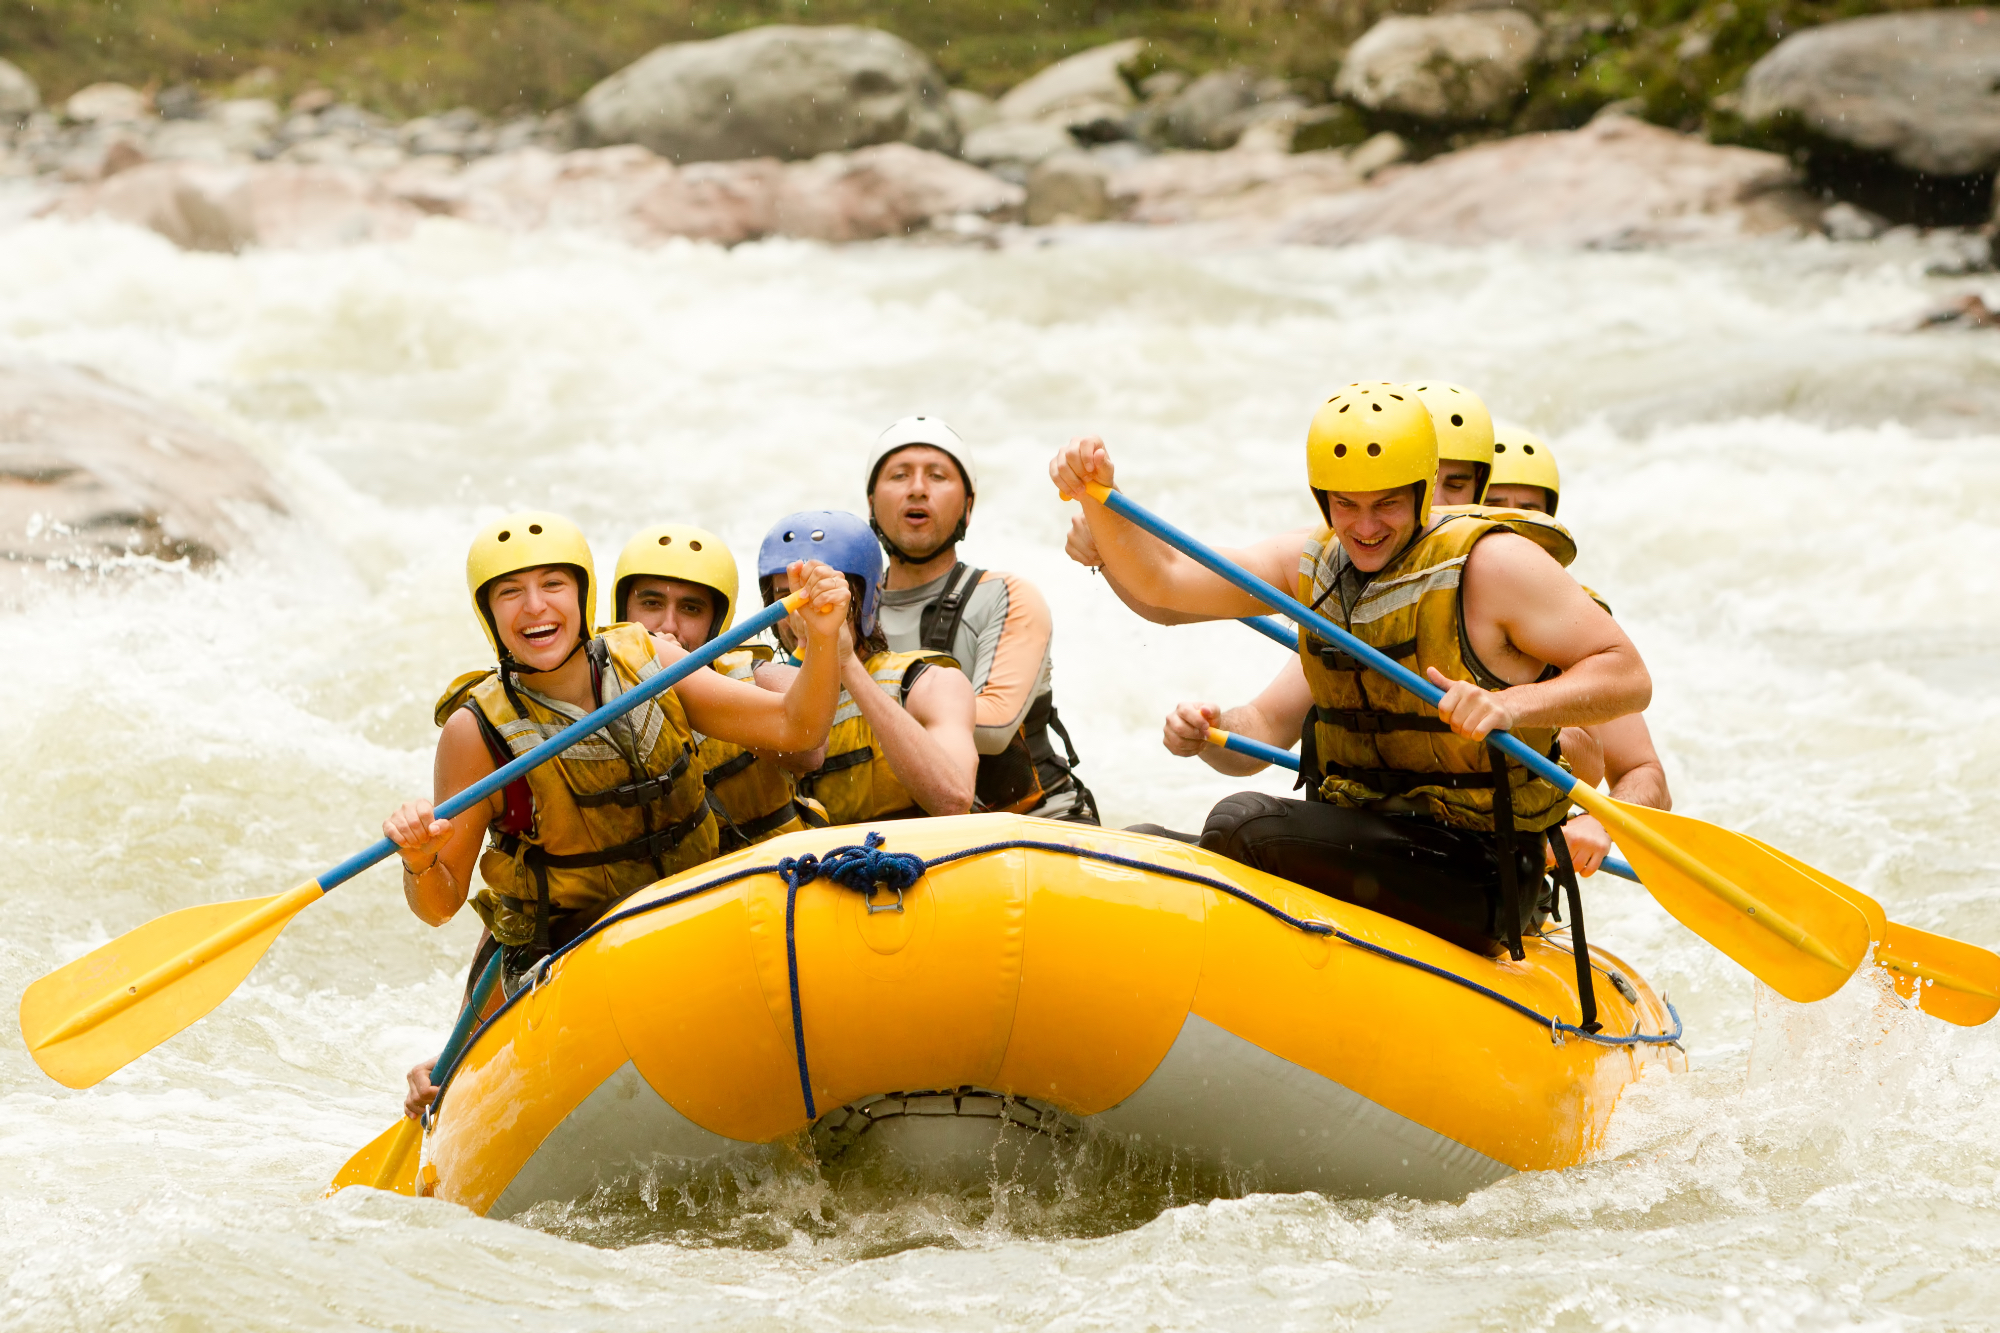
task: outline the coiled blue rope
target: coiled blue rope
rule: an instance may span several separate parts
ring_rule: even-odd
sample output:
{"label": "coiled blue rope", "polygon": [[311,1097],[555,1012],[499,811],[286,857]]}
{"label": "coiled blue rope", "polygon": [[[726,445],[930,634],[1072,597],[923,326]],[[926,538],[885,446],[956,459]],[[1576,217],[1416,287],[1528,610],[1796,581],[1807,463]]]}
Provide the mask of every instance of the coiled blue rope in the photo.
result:
{"label": "coiled blue rope", "polygon": [[[1051,851],[1187,881],[1220,891],[1304,933],[1336,939],[1378,957],[1416,969],[1491,999],[1555,1034],[1605,1046],[1678,1045],[1685,1025],[1671,1002],[1665,1004],[1675,1024],[1672,1033],[1615,1035],[1585,1031],[1458,973],[1359,938],[1324,921],[1298,917],[1226,880],[1184,869],[1069,844],[1029,839],[1008,839],[960,849],[929,859],[884,850],[884,836],[869,830],[862,845],[837,847],[824,856],[784,857],[777,864],[747,867],[605,916],[536,965],[543,977],[558,958],[617,924],[748,878],[775,873],[787,887],[785,934],[796,1059],[807,1120],[817,1118],[807,1059],[795,929],[797,894],[802,887],[822,878],[866,895],[878,886],[904,891],[914,886],[929,869],[969,858],[1014,849]],[[465,1046],[468,1050],[491,1024],[534,988],[525,986],[508,998]],[[458,1066],[456,1062],[435,1081],[439,1090],[432,1109],[434,1115]]]}

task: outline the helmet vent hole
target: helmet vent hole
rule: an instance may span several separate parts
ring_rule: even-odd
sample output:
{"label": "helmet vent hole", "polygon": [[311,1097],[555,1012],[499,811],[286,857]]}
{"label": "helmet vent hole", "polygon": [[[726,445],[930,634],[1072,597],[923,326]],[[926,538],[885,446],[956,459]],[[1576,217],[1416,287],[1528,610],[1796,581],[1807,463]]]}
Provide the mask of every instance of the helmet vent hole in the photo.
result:
{"label": "helmet vent hole", "polygon": [[1533,445],[1523,445],[1523,452],[1527,454],[1533,454],[1535,451]]}
{"label": "helmet vent hole", "polygon": [[671,535],[663,535],[658,538],[658,545],[663,546],[670,545],[673,539]]}
{"label": "helmet vent hole", "polygon": [[1347,451],[1346,444],[1336,444],[1334,447],[1334,453],[1336,457],[1344,457]]}
{"label": "helmet vent hole", "polygon": [[1340,412],[1344,414],[1349,410],[1351,404],[1343,404],[1340,409]]}
{"label": "helmet vent hole", "polygon": [[783,534],[782,540],[788,543],[796,539],[796,533],[793,531],[788,531]]}
{"label": "helmet vent hole", "polygon": [[1367,452],[1369,456],[1376,457],[1380,455],[1382,451],[1380,443],[1372,442],[1367,445]]}
{"label": "helmet vent hole", "polygon": [[1371,406],[1375,412],[1380,412],[1384,410],[1381,404],[1377,403],[1373,403]]}
{"label": "helmet vent hole", "polygon": [[505,542],[511,539],[512,534],[510,530],[503,530],[497,535],[497,540],[501,542]]}
{"label": "helmet vent hole", "polygon": [[815,541],[823,541],[826,535],[824,530],[815,530],[810,533],[811,540]]}
{"label": "helmet vent hole", "polygon": [[530,524],[529,531],[531,535],[541,535],[543,530],[540,524]]}
{"label": "helmet vent hole", "polygon": [[1465,424],[1462,415],[1454,413],[1450,419],[1452,425],[1456,427],[1461,427]]}
{"label": "helmet vent hole", "polygon": [[1506,452],[1507,446],[1501,442],[1496,442],[1494,449],[1496,454]]}
{"label": "helmet vent hole", "polygon": [[690,540],[690,550],[698,552],[702,549],[702,544],[697,540]]}

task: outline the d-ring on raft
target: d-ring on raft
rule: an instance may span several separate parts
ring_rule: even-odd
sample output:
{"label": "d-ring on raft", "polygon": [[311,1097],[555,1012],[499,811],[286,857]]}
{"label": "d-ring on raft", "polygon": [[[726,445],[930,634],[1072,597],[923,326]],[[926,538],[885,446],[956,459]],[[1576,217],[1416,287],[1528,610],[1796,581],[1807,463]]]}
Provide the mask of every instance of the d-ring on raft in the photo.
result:
{"label": "d-ring on raft", "polygon": [[449,1072],[423,1141],[415,1191],[502,1218],[649,1170],[662,1183],[755,1156],[810,1129],[823,1157],[977,1155],[1010,1125],[1110,1133],[1133,1149],[1227,1171],[1245,1189],[1453,1199],[1516,1171],[1567,1168],[1596,1150],[1621,1092],[1652,1061],[1683,1068],[1678,1016],[1630,967],[1594,949],[1602,1033],[1580,1033],[1574,966],[1563,935],[1529,939],[1524,962],[1484,958],[1403,924],[1170,840],[1004,814],[895,823],[885,839],[856,828],[811,829],[747,849],[641,891],[554,958],[484,1025]]}

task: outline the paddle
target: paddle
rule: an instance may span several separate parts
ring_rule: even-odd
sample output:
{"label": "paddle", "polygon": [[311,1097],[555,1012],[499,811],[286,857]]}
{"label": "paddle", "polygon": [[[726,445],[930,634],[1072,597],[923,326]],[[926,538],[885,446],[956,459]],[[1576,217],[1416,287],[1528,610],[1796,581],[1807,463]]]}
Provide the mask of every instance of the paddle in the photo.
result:
{"label": "paddle", "polygon": [[[1739,834],[1744,840],[1764,849],[1851,903],[1865,917],[1875,950],[1875,962],[1891,972],[1897,990],[1906,997],[1914,995],[1924,1012],[1962,1026],[1979,1026],[2000,1012],[2000,955],[1964,942],[1888,921],[1876,900],[1755,839]],[[1209,728],[1209,743],[1296,772],[1300,761],[1293,752],[1216,728]],[[1601,870],[1636,883],[1643,883],[1631,864],[1615,856],[1606,856],[1600,864]]]}
{"label": "paddle", "polygon": [[1240,623],[1254,630],[1291,651],[1296,652],[1298,645],[1296,633],[1276,616],[1241,617]]}
{"label": "paddle", "polygon": [[[1576,782],[1572,775],[1507,732],[1494,732],[1488,741],[1597,817],[1637,865],[1646,887],[1671,915],[1788,998],[1805,1003],[1834,993],[1861,963],[1869,944],[1868,922],[1850,902],[1792,864],[1725,830],[1688,817],[1623,803]],[[1111,488],[1090,484],[1092,499],[1197,561],[1216,575],[1334,645],[1428,704],[1436,705],[1444,691]]]}
{"label": "paddle", "polygon": [[[305,907],[397,850],[385,837],[320,876],[274,897],[210,904],[176,911],[135,929],[32,983],[23,994],[19,1012],[21,1030],[31,1057],[52,1078],[70,1088],[89,1087],[207,1014],[240,984],[285,926]],[[804,600],[796,592],[772,605],[435,807],[439,819],[453,817],[778,622]]]}
{"label": "paddle", "polygon": [[[406,1115],[355,1154],[333,1177],[323,1198],[355,1184],[407,1195],[414,1196],[422,1126],[419,1121]],[[433,1084],[439,1087],[479,1025],[480,1017],[501,975],[502,953],[496,948],[474,985],[441,1052],[433,1066]]]}

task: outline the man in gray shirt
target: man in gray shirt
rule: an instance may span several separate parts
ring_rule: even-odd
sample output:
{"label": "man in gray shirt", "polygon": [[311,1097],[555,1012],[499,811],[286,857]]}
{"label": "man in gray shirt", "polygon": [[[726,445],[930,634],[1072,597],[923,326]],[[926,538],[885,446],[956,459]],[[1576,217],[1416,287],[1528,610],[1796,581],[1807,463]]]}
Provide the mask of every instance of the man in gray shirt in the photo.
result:
{"label": "man in gray shirt", "polygon": [[898,421],[881,434],[872,452],[866,480],[872,526],[889,557],[879,614],[880,629],[896,652],[928,648],[952,654],[976,689],[975,744],[980,755],[974,810],[1004,810],[1091,824],[1099,823],[1094,798],[1072,772],[1078,759],[1053,705],[1051,657],[1052,621],[1048,605],[1034,585],[1014,574],[975,569],[959,561],[956,553],[976,498],[977,478],[962,438],[939,418],[916,416]]}

